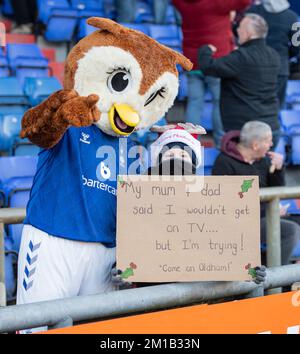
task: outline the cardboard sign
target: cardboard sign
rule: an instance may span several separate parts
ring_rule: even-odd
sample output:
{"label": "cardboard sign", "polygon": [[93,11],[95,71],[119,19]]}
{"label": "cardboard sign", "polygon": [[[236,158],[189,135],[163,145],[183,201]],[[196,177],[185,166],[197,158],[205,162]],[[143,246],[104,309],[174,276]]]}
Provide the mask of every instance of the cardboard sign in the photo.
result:
{"label": "cardboard sign", "polygon": [[190,192],[185,182],[173,180],[163,181],[162,177],[136,176],[119,176],[118,191],[117,230],[117,267],[123,271],[122,278],[135,282],[179,282],[204,281],[234,281],[251,280],[255,274],[254,268],[260,264],[260,210],[258,177],[236,176],[209,177],[197,176],[202,185],[198,192]]}

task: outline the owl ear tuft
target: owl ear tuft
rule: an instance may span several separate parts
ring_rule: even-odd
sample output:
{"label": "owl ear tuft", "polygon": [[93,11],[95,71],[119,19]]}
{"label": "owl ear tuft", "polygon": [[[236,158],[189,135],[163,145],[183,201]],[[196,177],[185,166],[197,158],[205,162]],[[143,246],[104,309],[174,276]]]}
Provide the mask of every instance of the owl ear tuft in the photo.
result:
{"label": "owl ear tuft", "polygon": [[174,59],[175,59],[176,64],[183,66],[181,67],[187,71],[191,71],[193,67],[193,64],[188,58],[176,51],[172,50]]}
{"label": "owl ear tuft", "polygon": [[106,18],[96,17],[92,17],[88,19],[87,20],[87,24],[100,29],[105,30],[117,36],[125,33],[129,30],[128,29],[121,25],[111,20]]}

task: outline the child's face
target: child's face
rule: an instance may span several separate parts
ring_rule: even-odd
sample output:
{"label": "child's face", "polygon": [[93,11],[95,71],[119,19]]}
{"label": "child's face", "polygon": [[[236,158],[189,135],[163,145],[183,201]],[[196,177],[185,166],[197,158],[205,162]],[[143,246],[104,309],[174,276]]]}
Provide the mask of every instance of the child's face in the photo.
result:
{"label": "child's face", "polygon": [[162,162],[174,159],[180,159],[185,162],[192,164],[192,160],[190,154],[186,151],[180,148],[172,148],[168,150],[162,155],[161,163]]}

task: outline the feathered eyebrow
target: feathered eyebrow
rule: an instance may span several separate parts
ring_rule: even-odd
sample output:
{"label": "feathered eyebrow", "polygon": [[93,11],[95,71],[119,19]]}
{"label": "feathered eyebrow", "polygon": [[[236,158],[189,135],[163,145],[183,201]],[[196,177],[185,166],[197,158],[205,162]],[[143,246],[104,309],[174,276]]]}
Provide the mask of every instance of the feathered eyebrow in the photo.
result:
{"label": "feathered eyebrow", "polygon": [[125,71],[130,74],[130,69],[123,67],[114,67],[116,68],[111,68],[108,72],[107,70],[107,74],[112,74],[116,71],[121,70]]}
{"label": "feathered eyebrow", "polygon": [[163,95],[166,91],[165,87],[163,87],[161,88],[155,92],[151,94],[149,98],[147,99],[145,104],[144,107],[145,107],[151,103],[158,95],[163,98],[166,98]]}

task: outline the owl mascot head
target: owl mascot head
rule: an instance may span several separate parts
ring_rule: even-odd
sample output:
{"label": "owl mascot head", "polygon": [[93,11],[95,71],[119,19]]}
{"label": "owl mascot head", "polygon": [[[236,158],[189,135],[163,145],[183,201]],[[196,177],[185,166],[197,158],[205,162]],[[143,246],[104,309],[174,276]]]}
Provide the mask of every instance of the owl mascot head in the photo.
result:
{"label": "owl mascot head", "polygon": [[187,70],[191,70],[192,64],[186,57],[160,44],[143,33],[126,28],[108,19],[94,17],[87,20],[88,24],[99,29],[83,39],[72,49],[67,58],[65,68],[64,89],[50,96],[48,100],[28,111],[23,118],[21,137],[27,137],[34,143],[42,147],[47,148],[54,146],[62,137],[66,129],[70,126],[80,127],[96,124],[102,132],[115,137],[127,137],[135,130],[151,126],[163,116],[173,104],[178,92],[178,73],[176,67],[177,63]]}

